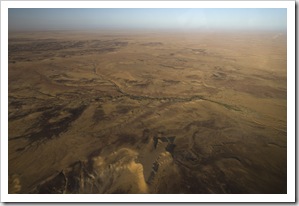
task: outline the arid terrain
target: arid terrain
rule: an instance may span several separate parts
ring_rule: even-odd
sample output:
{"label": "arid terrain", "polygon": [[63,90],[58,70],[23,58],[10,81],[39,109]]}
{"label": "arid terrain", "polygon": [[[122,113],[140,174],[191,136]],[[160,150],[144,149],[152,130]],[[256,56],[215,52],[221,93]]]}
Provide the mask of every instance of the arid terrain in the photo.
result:
{"label": "arid terrain", "polygon": [[9,172],[9,193],[160,193],[164,194],[175,193],[217,193],[222,194],[251,193],[287,193],[287,79],[286,34],[275,32],[142,32],[111,32],[107,31],[89,32],[64,32],[19,32],[9,33],[9,86],[9,118],[8,122],[9,132],[8,154]]}

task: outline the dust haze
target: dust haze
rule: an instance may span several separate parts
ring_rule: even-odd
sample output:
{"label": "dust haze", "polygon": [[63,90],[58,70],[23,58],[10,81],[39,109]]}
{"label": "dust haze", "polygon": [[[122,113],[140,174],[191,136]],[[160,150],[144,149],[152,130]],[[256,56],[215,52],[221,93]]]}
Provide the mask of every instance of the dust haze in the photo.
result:
{"label": "dust haze", "polygon": [[67,31],[47,31],[43,32],[9,32],[9,77],[8,81],[9,99],[9,136],[8,151],[9,193],[78,193],[82,194],[97,193],[119,194],[138,193],[170,194],[177,193],[205,194],[272,193],[287,193],[287,71],[286,34],[274,31],[248,32],[202,32],[132,31],[124,32],[102,31],[83,32]]}

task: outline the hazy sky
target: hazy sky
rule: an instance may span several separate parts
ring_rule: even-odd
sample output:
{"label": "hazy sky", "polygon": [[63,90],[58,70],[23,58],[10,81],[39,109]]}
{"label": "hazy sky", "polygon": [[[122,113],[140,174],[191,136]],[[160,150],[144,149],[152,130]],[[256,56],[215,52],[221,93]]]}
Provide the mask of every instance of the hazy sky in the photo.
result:
{"label": "hazy sky", "polygon": [[190,29],[232,29],[265,30],[286,30],[287,24],[287,9],[246,9],[230,9],[226,8],[214,9],[198,9],[194,8],[190,9],[107,9],[49,9],[20,9],[10,8],[8,16],[9,30],[75,30],[98,29],[177,29],[181,30]]}

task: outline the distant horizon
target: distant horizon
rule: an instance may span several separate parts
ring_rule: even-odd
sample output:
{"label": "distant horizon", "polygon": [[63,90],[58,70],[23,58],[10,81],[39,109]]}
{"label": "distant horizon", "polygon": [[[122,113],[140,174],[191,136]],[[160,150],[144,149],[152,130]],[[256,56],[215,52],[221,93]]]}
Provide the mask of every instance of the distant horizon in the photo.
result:
{"label": "distant horizon", "polygon": [[90,31],[109,30],[114,31],[119,30],[138,31],[140,30],[145,31],[149,30],[162,31],[230,31],[286,31],[287,27],[287,9],[271,8],[266,9],[258,8],[237,8],[231,9],[227,8],[215,9],[191,8],[191,9],[114,9],[97,9],[93,8],[89,9],[62,9],[38,8],[34,9],[24,8],[9,8],[8,17],[8,32],[33,31]]}
{"label": "distant horizon", "polygon": [[103,28],[101,29],[64,29],[66,30],[60,29],[51,29],[45,30],[47,29],[41,30],[37,30],[39,29],[33,30],[10,30],[7,32],[12,33],[21,33],[26,32],[24,33],[37,32],[121,32],[119,33],[125,32],[123,33],[131,32],[135,32],[154,33],[159,32],[166,33],[170,32],[183,33],[193,32],[198,33],[202,32],[209,33],[221,32],[228,33],[233,33],[237,32],[244,33],[244,32],[249,33],[272,33],[274,32],[287,33],[287,31],[282,29],[265,30],[259,29],[261,30],[232,29],[211,29],[207,30],[201,29],[194,29],[182,30],[184,31],[177,29],[126,29],[128,28],[120,29]]}

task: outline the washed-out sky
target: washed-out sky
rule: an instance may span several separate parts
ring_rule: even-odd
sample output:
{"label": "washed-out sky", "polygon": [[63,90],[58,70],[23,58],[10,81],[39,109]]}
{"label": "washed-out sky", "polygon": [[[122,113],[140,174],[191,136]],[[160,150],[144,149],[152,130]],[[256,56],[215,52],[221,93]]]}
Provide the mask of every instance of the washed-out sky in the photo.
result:
{"label": "washed-out sky", "polygon": [[78,9],[72,8],[66,9],[36,8],[32,9],[10,8],[8,15],[9,31],[34,30],[82,30],[105,29],[176,29],[180,30],[193,29],[215,29],[238,30],[286,30],[287,26],[287,9],[271,8],[220,8],[206,9],[208,8],[195,8],[185,9],[181,8],[157,9],[137,9],[115,8],[111,9],[105,8],[98,9],[94,8],[87,9]]}

